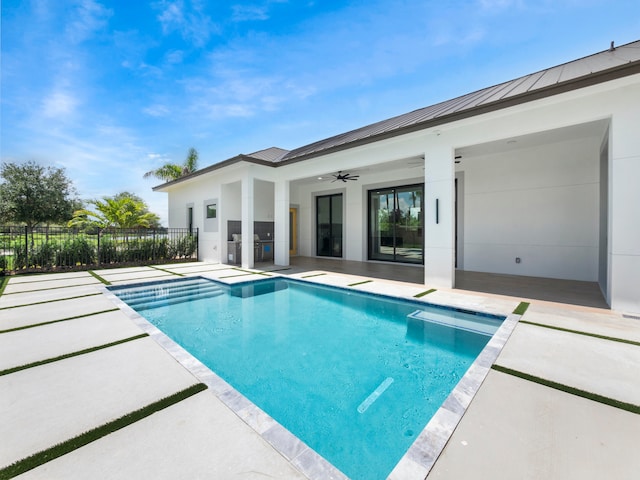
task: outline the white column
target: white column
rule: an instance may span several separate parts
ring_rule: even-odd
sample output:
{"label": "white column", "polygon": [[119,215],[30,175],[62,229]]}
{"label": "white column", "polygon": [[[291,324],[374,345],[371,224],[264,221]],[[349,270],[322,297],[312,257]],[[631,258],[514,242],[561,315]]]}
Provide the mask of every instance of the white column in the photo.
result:
{"label": "white column", "polygon": [[425,152],[424,223],[425,246],[424,257],[424,277],[425,285],[444,288],[453,288],[455,276],[454,265],[454,238],[455,234],[454,227],[454,173],[453,150],[451,146],[436,143]]}
{"label": "white column", "polygon": [[637,184],[640,174],[640,137],[637,130],[640,123],[640,109],[629,106],[640,103],[640,89],[635,89],[635,95],[630,95],[626,107],[620,108],[620,112],[613,115],[610,128],[609,189],[609,261],[610,281],[609,281],[611,308],[618,311],[640,313],[640,190]]}
{"label": "white column", "polygon": [[254,266],[254,201],[254,179],[250,172],[246,173],[241,182],[241,205],[242,240],[241,244],[242,254],[242,268],[253,268]]}
{"label": "white column", "polygon": [[289,222],[290,194],[290,182],[286,180],[279,180],[275,182],[274,191],[274,221],[275,225],[274,232],[274,264],[288,267],[290,261],[289,254],[290,220]]}

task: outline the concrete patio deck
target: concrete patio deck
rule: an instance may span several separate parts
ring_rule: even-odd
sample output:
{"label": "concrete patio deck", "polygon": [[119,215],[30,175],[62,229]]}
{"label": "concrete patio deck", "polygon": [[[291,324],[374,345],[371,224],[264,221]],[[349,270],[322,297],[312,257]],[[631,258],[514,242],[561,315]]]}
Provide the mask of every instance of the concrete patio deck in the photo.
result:
{"label": "concrete patio deck", "polygon": [[[636,478],[640,468],[639,442],[640,422],[640,319],[628,318],[618,312],[539,301],[532,301],[430,472],[428,479],[492,478],[565,479]],[[87,272],[12,277],[0,299],[0,371],[50,359],[60,359],[0,376],[0,470],[12,463],[198,383],[206,382],[207,372],[186,368],[167,344],[153,335],[141,336],[146,332],[103,293],[102,282]],[[241,400],[217,394],[211,387],[58,458],[22,474],[19,478],[67,479],[102,478],[340,478],[340,473],[332,469],[316,470],[299,446],[275,448],[264,432],[272,427],[269,420],[228,405]],[[200,275],[231,283],[265,277],[259,273],[216,264],[195,263],[94,271],[100,277],[116,286],[175,277],[179,275]],[[430,288],[426,285],[296,266],[276,273],[325,284],[347,286],[368,280],[351,288],[409,298]],[[517,306],[521,298],[441,289],[422,297],[428,302],[507,315]],[[424,478],[426,470],[396,469],[391,478]],[[94,347],[105,347],[63,359],[58,357]]]}

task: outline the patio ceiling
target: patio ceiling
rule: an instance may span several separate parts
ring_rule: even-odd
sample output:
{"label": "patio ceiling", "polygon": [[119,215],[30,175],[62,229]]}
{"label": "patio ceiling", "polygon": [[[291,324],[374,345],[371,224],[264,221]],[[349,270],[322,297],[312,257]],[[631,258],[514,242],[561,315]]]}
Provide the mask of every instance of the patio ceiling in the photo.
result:
{"label": "patio ceiling", "polygon": [[456,148],[455,153],[456,156],[461,156],[463,160],[467,158],[472,157],[506,152],[533,147],[538,145],[551,144],[563,141],[591,138],[596,138],[603,139],[609,124],[609,119],[603,119],[601,120],[554,129],[515,137],[509,137],[489,142]]}

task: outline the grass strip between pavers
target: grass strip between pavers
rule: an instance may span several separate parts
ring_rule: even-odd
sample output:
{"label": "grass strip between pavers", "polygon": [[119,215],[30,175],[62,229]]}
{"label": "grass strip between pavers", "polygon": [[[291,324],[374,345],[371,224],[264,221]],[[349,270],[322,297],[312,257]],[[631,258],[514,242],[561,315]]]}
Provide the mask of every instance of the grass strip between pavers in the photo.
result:
{"label": "grass strip between pavers", "polygon": [[32,328],[71,320],[78,319],[95,315],[111,312],[118,311],[118,308],[109,309],[90,313],[59,319],[38,323],[2,330],[0,330],[0,334]]}
{"label": "grass strip between pavers", "polygon": [[[26,274],[22,273],[9,276],[7,277],[22,280],[26,279],[29,281],[22,281],[17,283],[25,284],[39,283],[53,281],[61,281],[60,275],[68,273],[86,273],[86,270],[80,270],[76,271],[47,271],[30,274]],[[87,277],[84,275],[79,275],[72,277],[66,277],[67,280],[75,280],[85,278]]]}
{"label": "grass strip between pavers", "polygon": [[3,293],[6,286],[8,285],[9,277],[3,275],[1,276],[0,277],[0,295],[1,297]]}
{"label": "grass strip between pavers", "polygon": [[68,288],[82,287],[95,286],[95,284],[90,284],[82,283],[84,284],[63,285],[63,286],[43,288],[24,291],[16,292],[5,293],[4,295],[13,295],[26,294],[46,291],[57,290]]}
{"label": "grass strip between pavers", "polygon": [[514,309],[512,313],[516,315],[523,315],[526,311],[530,305],[530,303],[526,302],[520,302],[518,306]]}
{"label": "grass strip between pavers", "polygon": [[640,406],[607,397],[549,380],[506,367],[494,364],[491,368],[494,370],[549,387],[570,394],[577,396],[636,414],[640,414]]}
{"label": "grass strip between pavers", "polygon": [[111,282],[110,282],[92,270],[88,270],[88,273],[101,282],[106,285],[111,285]]}
{"label": "grass strip between pavers", "polygon": [[156,270],[160,271],[177,276],[183,277],[186,276],[185,274],[174,272],[159,267],[153,266],[150,265],[149,267]]}
{"label": "grass strip between pavers", "polygon": [[105,344],[58,356],[18,366],[3,370],[0,370],[0,376],[11,374],[23,370],[51,363],[97,351],[139,339],[150,336],[146,333],[141,334]]}
{"label": "grass strip between pavers", "polygon": [[130,278],[111,280],[111,285],[127,285],[121,282],[142,283],[149,281],[157,281],[166,275],[161,275],[159,270],[159,274],[157,275],[145,277]]}
{"label": "grass strip between pavers", "polygon": [[253,274],[267,276],[273,276],[265,272],[259,271],[255,271],[247,270],[239,268],[234,267],[233,270]]}
{"label": "grass strip between pavers", "polygon": [[201,382],[178,392],[107,423],[83,433],[73,438],[41,451],[14,463],[0,470],[0,480],[10,479],[84,446],[105,436],[126,427],[155,413],[171,406],[207,389],[206,385]]}
{"label": "grass strip between pavers", "polygon": [[[95,293],[85,294],[71,297],[59,298],[29,303],[4,307],[0,307],[0,310],[4,310],[29,306],[43,304],[52,303],[60,301],[77,299],[82,298],[93,296],[102,295],[101,291]],[[29,291],[24,293],[30,293]]]}
{"label": "grass strip between pavers", "polygon": [[318,274],[314,274],[303,276],[300,277],[302,278],[310,278],[320,276],[326,275],[326,273],[316,273]]}
{"label": "grass strip between pavers", "polygon": [[522,320],[521,319],[519,323],[531,325],[555,330],[576,334],[592,337],[605,340],[628,344],[636,346],[640,346],[640,342],[636,341],[603,335],[587,332],[575,330],[549,325],[529,321]]}
{"label": "grass strip between pavers", "polygon": [[414,298],[420,298],[424,296],[432,293],[438,290],[436,289],[431,289],[424,291],[414,295]]}
{"label": "grass strip between pavers", "polygon": [[346,285],[350,287],[351,287],[364,284],[373,282],[373,280],[365,280],[363,281],[357,282],[350,284]]}

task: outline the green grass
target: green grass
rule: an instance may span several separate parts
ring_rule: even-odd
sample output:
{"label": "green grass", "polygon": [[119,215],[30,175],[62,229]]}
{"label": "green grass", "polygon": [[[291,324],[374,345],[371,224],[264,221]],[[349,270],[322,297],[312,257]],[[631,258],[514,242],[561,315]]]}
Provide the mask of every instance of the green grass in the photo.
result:
{"label": "green grass", "polygon": [[184,274],[174,272],[158,267],[150,265],[149,267],[154,269],[160,271],[170,274],[178,276],[183,277],[186,275]]}
{"label": "green grass", "polygon": [[105,436],[126,427],[155,413],[190,397],[207,389],[205,384],[200,383],[157,401],[96,428],[90,430],[68,440],[34,454],[0,470],[0,480],[10,479],[84,446]]}
{"label": "green grass", "polygon": [[4,290],[8,284],[9,278],[8,276],[7,276],[4,275],[0,276],[0,295],[1,297],[4,291]]}
{"label": "green grass", "polygon": [[[44,291],[64,289],[66,288],[90,286],[92,284],[81,283],[83,284],[69,284],[61,286],[53,287],[49,287],[30,290],[25,291],[17,292],[6,293],[5,295],[14,295],[26,293],[31,293]],[[33,283],[32,281],[27,283]]]}
{"label": "green grass", "polygon": [[112,283],[105,279],[95,272],[91,270],[88,270],[88,273],[98,280],[102,283],[106,285],[112,285],[110,284]]}
{"label": "green grass", "polygon": [[18,366],[7,369],[0,370],[0,376],[11,374],[23,370],[44,365],[66,359],[78,356],[97,351],[128,342],[143,338],[148,336],[148,333],[142,334],[120,340],[70,353]]}
{"label": "green grass", "polygon": [[68,300],[83,298],[92,296],[103,295],[99,292],[97,293],[93,293],[63,298],[59,298],[55,299],[36,302],[32,302],[27,304],[23,304],[5,307],[0,307],[0,310],[5,310],[14,308],[18,308],[27,306],[43,304],[51,303]]}
{"label": "green grass", "polygon": [[424,296],[432,293],[438,290],[436,289],[431,289],[424,291],[414,295],[414,298],[420,298]]}
{"label": "green grass", "polygon": [[311,278],[313,277],[326,275],[326,273],[316,273],[318,274],[313,274],[300,277],[302,278]]}
{"label": "green grass", "polygon": [[518,306],[514,309],[512,313],[518,315],[523,315],[526,311],[530,305],[530,303],[526,302],[520,302]]}
{"label": "green grass", "polygon": [[608,397],[565,385],[549,380],[505,367],[494,364],[491,369],[542,385],[577,396],[636,414],[640,414],[640,406],[618,400]]}
{"label": "green grass", "polygon": [[[243,272],[250,274],[253,274],[267,276],[273,276],[269,274],[264,272],[247,270],[241,268],[237,268],[235,267],[231,269],[236,271]],[[227,278],[225,277],[219,277],[222,278]]]}
{"label": "green grass", "polygon": [[69,317],[55,320],[42,322],[18,327],[15,327],[10,329],[0,330],[0,334],[32,328],[47,325],[81,318],[120,310],[118,308],[114,308],[95,312]]}
{"label": "green grass", "polygon": [[350,284],[346,285],[350,287],[351,287],[364,284],[373,282],[373,280],[365,280],[363,281],[357,282]]}
{"label": "green grass", "polygon": [[635,341],[616,337],[612,337],[593,333],[569,329],[550,325],[542,324],[534,322],[522,320],[519,323],[531,325],[565,332],[570,333],[593,337],[595,338],[623,343],[624,343],[636,346],[640,346],[640,342]]}

